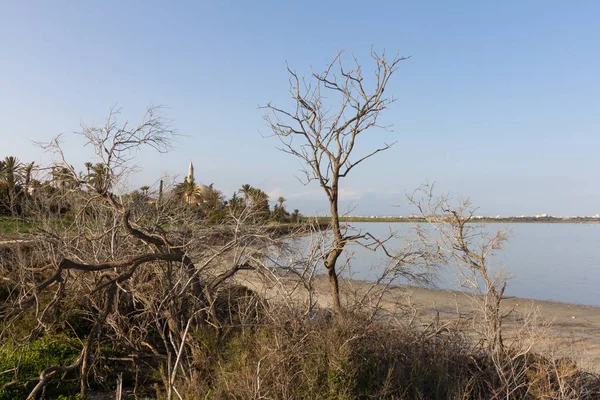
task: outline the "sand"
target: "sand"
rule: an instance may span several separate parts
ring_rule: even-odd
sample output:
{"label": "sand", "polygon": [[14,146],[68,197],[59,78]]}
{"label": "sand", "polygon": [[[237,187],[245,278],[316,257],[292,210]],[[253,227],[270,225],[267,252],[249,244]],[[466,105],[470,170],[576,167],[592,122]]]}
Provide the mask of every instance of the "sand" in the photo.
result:
{"label": "sand", "polygon": [[[600,307],[589,306],[511,297],[503,300],[503,308],[507,311],[513,310],[505,321],[505,336],[508,342],[516,337],[533,344],[533,349],[546,355],[554,357],[568,357],[577,362],[582,368],[592,372],[600,373]],[[343,304],[348,305],[354,304],[368,292],[371,306],[379,298],[381,307],[385,310],[411,319],[425,327],[438,318],[440,323],[459,324],[467,330],[474,325],[473,320],[478,314],[473,311],[475,302],[466,294],[462,292],[407,286],[395,286],[387,288],[383,296],[378,297],[384,287],[361,281],[343,280],[340,285]],[[291,276],[285,275],[264,279],[254,271],[241,271],[236,277],[237,282],[244,285],[261,294],[270,300],[281,299],[283,293],[292,293],[289,299],[306,304],[307,291],[297,286],[297,279]],[[314,295],[319,307],[332,307],[329,284],[325,277],[317,277],[314,283]],[[274,285],[273,281],[278,281],[280,285]],[[476,337],[475,333],[471,332],[472,337]]]}

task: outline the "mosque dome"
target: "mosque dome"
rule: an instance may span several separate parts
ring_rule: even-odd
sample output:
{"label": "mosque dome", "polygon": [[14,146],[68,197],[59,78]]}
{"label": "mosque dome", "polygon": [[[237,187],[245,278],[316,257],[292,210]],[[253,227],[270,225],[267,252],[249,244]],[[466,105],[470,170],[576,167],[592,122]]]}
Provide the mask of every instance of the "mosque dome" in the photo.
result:
{"label": "mosque dome", "polygon": [[206,200],[210,195],[212,191],[211,190],[208,186],[201,184],[196,184],[195,188],[195,192],[197,196],[204,200]]}

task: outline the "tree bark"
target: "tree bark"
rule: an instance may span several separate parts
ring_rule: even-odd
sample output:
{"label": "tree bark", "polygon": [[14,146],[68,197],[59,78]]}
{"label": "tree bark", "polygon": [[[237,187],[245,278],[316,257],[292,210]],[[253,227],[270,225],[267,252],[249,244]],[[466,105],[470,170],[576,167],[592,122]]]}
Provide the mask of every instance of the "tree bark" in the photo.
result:
{"label": "tree bark", "polygon": [[328,268],[328,273],[330,284],[332,296],[333,305],[336,315],[341,316],[343,315],[343,310],[341,304],[339,290],[339,284],[337,274],[335,268]]}
{"label": "tree bark", "polygon": [[337,265],[337,261],[343,250],[345,242],[340,229],[338,205],[337,179],[334,178],[334,180],[331,191],[330,204],[331,217],[333,236],[334,234],[334,245],[330,250],[326,263],[332,295],[332,300],[335,313],[339,316],[343,316],[343,310],[341,305],[339,289],[339,284],[336,265]]}

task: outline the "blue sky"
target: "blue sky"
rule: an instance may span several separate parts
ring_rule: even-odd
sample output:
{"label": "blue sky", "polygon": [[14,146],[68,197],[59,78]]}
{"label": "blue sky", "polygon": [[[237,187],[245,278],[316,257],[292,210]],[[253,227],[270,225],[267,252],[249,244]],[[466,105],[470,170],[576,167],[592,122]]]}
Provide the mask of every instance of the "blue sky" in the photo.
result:
{"label": "blue sky", "polygon": [[209,2],[93,1],[14,2],[0,0],[0,157],[14,155],[25,161],[48,162],[48,156],[32,144],[64,132],[66,152],[72,164],[81,169],[92,154],[73,133],[80,130],[80,123],[100,125],[115,102],[123,109],[122,120],[137,121],[148,104],[165,105],[163,113],[180,135],[173,153],[161,156],[145,151],[135,160],[140,172],[130,178],[132,188],[154,183],[164,174],[183,176],[190,161],[194,161],[197,181],[214,185],[228,195],[247,182],[272,194],[288,198],[288,208],[299,208],[308,214],[326,212],[326,201],[316,185],[304,186],[295,179],[299,161],[276,150],[277,141],[262,137],[270,134],[257,107],[269,101],[288,105],[285,60],[302,75],[322,68],[341,48],[352,49],[366,69],[372,66],[368,57],[370,46],[412,57],[401,64],[387,91],[398,99],[386,112],[384,121],[393,125],[393,131],[364,135],[364,148],[397,139],[395,147],[360,166],[343,184],[344,204],[355,206],[354,214],[410,214],[404,195],[427,181],[436,182],[440,190],[471,198],[483,214],[519,215],[523,214],[592,215],[600,212],[600,77],[600,26],[597,22],[600,6],[597,1],[407,2],[302,1]]}

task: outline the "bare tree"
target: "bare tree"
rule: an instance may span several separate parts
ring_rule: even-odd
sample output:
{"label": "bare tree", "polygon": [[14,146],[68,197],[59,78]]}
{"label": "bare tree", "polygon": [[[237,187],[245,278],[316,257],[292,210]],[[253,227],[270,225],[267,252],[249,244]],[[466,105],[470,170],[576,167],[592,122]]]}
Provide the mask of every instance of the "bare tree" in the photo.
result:
{"label": "bare tree", "polygon": [[482,224],[478,224],[473,220],[474,210],[469,200],[460,200],[454,205],[448,195],[436,197],[433,192],[433,185],[425,185],[409,197],[410,202],[417,207],[421,214],[433,229],[433,231],[419,230],[419,234],[422,240],[429,244],[438,246],[439,255],[444,263],[457,266],[461,279],[461,285],[473,295],[473,299],[482,305],[483,317],[486,323],[486,329],[483,333],[490,352],[502,351],[504,347],[502,332],[502,325],[503,315],[501,311],[501,303],[507,284],[506,276],[501,269],[496,268],[490,259],[493,254],[500,251],[507,238],[507,231],[502,229],[491,233]]}
{"label": "bare tree", "polygon": [[[191,371],[194,350],[202,347],[189,331],[201,327],[221,333],[224,329],[217,315],[220,294],[239,270],[252,268],[251,262],[262,258],[275,241],[266,226],[248,223],[254,219],[250,207],[241,214],[228,216],[218,225],[210,225],[198,215],[197,209],[181,202],[173,193],[154,205],[146,196],[143,201],[114,191],[132,167],[129,162],[136,152],[148,146],[162,153],[170,148],[173,133],[159,116],[156,108],[150,108],[139,125],[116,124],[117,111],[112,110],[103,128],[84,127],[82,134],[93,149],[102,175],[100,179],[90,174],[83,176],[69,163],[58,138],[45,145],[46,149],[54,153],[56,161],[49,171],[60,170],[62,177],[74,183],[59,190],[48,186],[50,194],[29,205],[37,220],[30,246],[16,268],[11,260],[0,259],[0,271],[15,283],[9,298],[0,305],[0,339],[14,337],[13,322],[28,317],[37,322],[30,336],[18,340],[26,342],[65,323],[67,316],[74,306],[90,322],[78,357],[69,365],[54,365],[39,372],[39,378],[28,397],[37,398],[50,381],[66,373],[78,376],[82,395],[87,392],[89,376],[98,375],[110,361],[102,354],[101,343],[109,343],[128,355],[117,362],[131,362],[125,370],[135,370],[146,365],[161,366],[167,397],[179,396],[176,386],[177,381],[194,380]],[[54,203],[64,204],[69,216],[51,210]],[[11,386],[27,383],[15,378]]]}
{"label": "bare tree", "polygon": [[[507,229],[491,230],[473,218],[475,210],[468,199],[451,200],[449,195],[435,196],[433,185],[425,185],[409,197],[409,201],[416,207],[432,229],[419,229],[420,238],[429,247],[438,247],[439,263],[457,266],[461,284],[473,305],[473,326],[502,383],[502,390],[506,398],[511,398],[517,390],[522,389],[525,381],[523,377],[527,370],[526,364],[521,359],[531,351],[532,344],[522,340],[524,336],[513,332],[513,340],[507,344],[504,335],[504,322],[509,315],[514,312],[514,308],[503,306],[502,302],[509,278],[503,269],[494,263],[492,256],[502,250],[508,236]],[[524,321],[522,329],[527,327]]]}
{"label": "bare tree", "polygon": [[295,106],[286,110],[270,103],[263,107],[269,111],[265,118],[275,136],[280,139],[283,151],[301,159],[304,164],[305,184],[316,180],[326,194],[330,207],[333,241],[323,256],[323,262],[329,277],[334,308],[338,315],[342,314],[339,290],[337,262],[347,244],[353,242],[365,245],[365,240],[371,240],[371,245],[380,246],[380,242],[373,243],[373,237],[367,233],[350,233],[340,225],[339,199],[340,195],[340,180],[346,177],[359,164],[378,153],[389,149],[393,144],[386,144],[366,154],[356,155],[357,141],[366,132],[376,128],[386,128],[378,123],[380,115],[395,99],[384,94],[385,90],[399,63],[407,58],[396,55],[390,59],[371,50],[371,56],[375,64],[375,75],[365,80],[361,66],[352,52],[343,50],[339,52],[321,73],[313,72],[309,79],[300,78],[297,73],[288,66],[290,81],[290,94]]}

